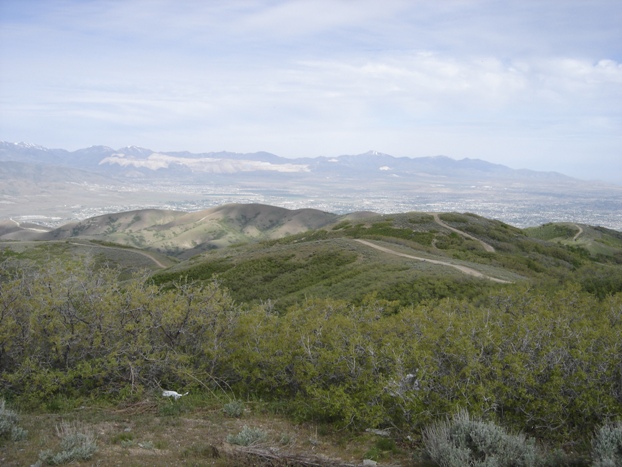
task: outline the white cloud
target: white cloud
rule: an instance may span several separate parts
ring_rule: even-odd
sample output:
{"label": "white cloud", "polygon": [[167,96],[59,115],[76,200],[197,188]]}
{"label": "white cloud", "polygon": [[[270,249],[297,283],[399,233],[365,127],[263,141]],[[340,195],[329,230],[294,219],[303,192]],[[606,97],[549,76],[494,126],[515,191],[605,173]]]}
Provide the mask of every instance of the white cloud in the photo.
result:
{"label": "white cloud", "polygon": [[372,22],[379,24],[386,20],[391,20],[402,11],[412,6],[412,2],[404,0],[389,0],[381,2],[373,0],[295,0],[269,3],[266,7],[243,16],[238,26],[240,30],[253,34],[290,37],[320,34],[343,28],[355,27]]}

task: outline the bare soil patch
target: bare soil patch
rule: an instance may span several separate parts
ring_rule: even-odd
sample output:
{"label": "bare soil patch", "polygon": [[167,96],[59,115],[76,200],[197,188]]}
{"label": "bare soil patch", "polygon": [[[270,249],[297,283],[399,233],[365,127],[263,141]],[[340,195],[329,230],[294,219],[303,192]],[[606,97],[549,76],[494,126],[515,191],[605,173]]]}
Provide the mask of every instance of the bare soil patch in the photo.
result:
{"label": "bare soil patch", "polygon": [[[401,446],[392,452],[381,452],[374,448],[380,436],[366,432],[339,432],[320,424],[297,424],[282,416],[268,413],[265,404],[246,402],[244,414],[239,418],[226,417],[222,409],[222,402],[200,404],[181,414],[176,413],[175,402],[166,401],[172,409],[158,400],[145,400],[128,407],[114,408],[83,407],[58,414],[21,414],[21,425],[28,430],[28,439],[0,444],[0,465],[8,467],[35,464],[42,449],[55,449],[58,444],[55,434],[55,426],[63,420],[79,421],[96,434],[98,449],[89,461],[74,462],[70,465],[126,466],[130,465],[171,466],[361,466],[366,458],[375,456],[378,466],[412,466],[412,446]],[[230,442],[230,437],[239,434],[246,426],[260,429],[267,435],[264,441],[248,446],[241,446]],[[162,415],[170,411],[172,415]]]}

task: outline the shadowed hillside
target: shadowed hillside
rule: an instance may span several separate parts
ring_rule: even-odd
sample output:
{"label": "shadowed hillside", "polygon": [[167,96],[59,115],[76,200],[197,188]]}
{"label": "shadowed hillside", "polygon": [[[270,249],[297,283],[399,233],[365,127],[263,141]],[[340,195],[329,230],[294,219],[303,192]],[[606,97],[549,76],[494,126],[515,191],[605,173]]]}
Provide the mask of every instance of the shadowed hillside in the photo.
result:
{"label": "shadowed hillside", "polygon": [[255,240],[277,238],[319,228],[338,219],[337,215],[312,209],[290,210],[282,208],[257,204],[242,205],[238,204],[230,204],[202,211],[190,213],[166,210],[145,210],[125,212],[105,215],[67,224],[53,230],[43,229],[36,231],[9,221],[0,226],[0,239],[9,240],[63,240],[72,238],[95,239],[130,246],[149,249],[186,258],[202,251]]}

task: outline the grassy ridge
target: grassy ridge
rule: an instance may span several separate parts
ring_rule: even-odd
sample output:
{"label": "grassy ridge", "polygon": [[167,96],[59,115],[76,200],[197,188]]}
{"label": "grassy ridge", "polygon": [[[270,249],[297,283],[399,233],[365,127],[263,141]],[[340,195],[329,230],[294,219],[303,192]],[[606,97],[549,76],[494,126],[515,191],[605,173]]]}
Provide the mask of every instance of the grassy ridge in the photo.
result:
{"label": "grassy ridge", "polygon": [[533,280],[553,284],[573,274],[593,289],[616,291],[621,281],[617,273],[595,274],[594,268],[601,270],[608,267],[595,264],[602,257],[592,257],[587,249],[574,245],[566,245],[535,238],[516,228],[470,214],[444,214],[440,217],[447,224],[494,246],[496,252],[488,252],[476,241],[449,230],[434,222],[432,216],[420,212],[387,216],[378,216],[356,221],[345,220],[325,229],[310,231],[278,239],[207,252],[154,276],[155,283],[162,284],[182,278],[193,280],[209,280],[216,277],[229,289],[236,300],[247,302],[275,301],[280,311],[307,296],[330,297],[357,301],[369,293],[375,292],[382,298],[405,305],[426,300],[451,296],[468,298],[494,287],[489,281],[471,278],[452,269],[375,252],[352,241],[357,238],[374,240],[400,253],[471,266],[488,275],[516,282]]}
{"label": "grassy ridge", "polygon": [[[210,252],[195,260],[156,274],[152,277],[157,284],[163,284],[181,279],[208,281],[215,278],[231,291],[232,295],[237,301],[253,303],[272,300],[278,309],[283,311],[289,306],[308,297],[330,297],[356,301],[373,292],[388,300],[396,300],[403,304],[416,302],[431,296],[421,291],[422,285],[438,284],[432,297],[437,298],[454,294],[461,296],[489,288],[489,281],[471,278],[452,269],[377,252],[348,238],[325,238],[321,240],[299,240],[289,239],[269,244],[259,244],[236,248],[235,255],[225,251]],[[419,254],[398,244],[391,247]],[[506,272],[492,269],[499,275]]]}
{"label": "grassy ridge", "polygon": [[[379,253],[357,244],[351,239],[369,239],[401,253],[468,266],[490,276],[513,281],[535,280],[553,284],[570,276],[601,296],[619,289],[622,280],[615,265],[622,257],[622,234],[605,229],[582,226],[583,233],[574,241],[579,226],[550,224],[534,229],[521,230],[500,222],[472,214],[444,213],[439,216],[442,221],[459,232],[452,231],[435,222],[432,215],[424,213],[406,213],[387,216],[343,217],[320,229],[310,230],[269,240],[248,242],[242,233],[234,237],[243,242],[224,248],[211,248],[178,264],[154,251],[147,256],[134,249],[121,248],[127,245],[111,242],[119,232],[77,245],[75,240],[54,243],[38,242],[28,244],[35,247],[31,253],[20,253],[25,257],[45,257],[51,248],[65,252],[68,257],[78,252],[96,257],[102,263],[119,264],[129,272],[138,268],[160,269],[153,279],[160,285],[181,279],[208,281],[217,278],[230,290],[237,301],[255,303],[271,300],[281,311],[308,296],[330,297],[359,301],[368,293],[376,292],[380,297],[405,305],[433,298],[474,296],[480,291],[496,286],[484,280],[471,278],[452,269]],[[259,222],[263,228],[284,224],[279,216],[290,211],[235,207],[237,229],[248,229]],[[150,226],[160,218],[150,211],[147,221],[137,214],[125,216],[124,226]],[[170,248],[185,256],[202,251],[205,245],[198,245],[184,251],[171,243]],[[479,242],[460,233],[467,234],[494,247],[494,252],[486,251]],[[7,242],[6,248],[24,249],[24,244]],[[193,213],[188,219],[195,223],[200,219]],[[113,216],[103,224],[116,223],[117,217]],[[170,234],[160,225],[161,236],[165,237]]]}

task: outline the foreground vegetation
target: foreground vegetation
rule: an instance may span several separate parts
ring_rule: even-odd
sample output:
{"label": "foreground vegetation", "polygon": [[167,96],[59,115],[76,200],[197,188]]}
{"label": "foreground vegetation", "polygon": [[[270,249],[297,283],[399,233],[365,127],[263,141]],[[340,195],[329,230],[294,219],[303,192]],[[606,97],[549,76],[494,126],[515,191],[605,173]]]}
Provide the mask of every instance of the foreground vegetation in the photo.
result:
{"label": "foreground vegetation", "polygon": [[[0,252],[0,463],[10,465],[67,463],[194,465],[354,465],[367,458],[397,465],[487,466],[494,465],[618,465],[622,463],[622,233],[577,224],[553,224],[522,230],[471,214],[406,214],[343,219],[317,230],[217,249],[192,244],[200,254],[177,260],[110,242],[110,238],[41,242],[6,242]],[[174,401],[162,398],[163,388],[190,394]]]}
{"label": "foreground vegetation", "polygon": [[351,431],[390,428],[396,440],[411,440],[411,449],[420,448],[423,430],[440,420],[461,410],[570,453],[587,453],[596,428],[622,417],[622,340],[622,293],[611,294],[601,299],[578,284],[568,283],[553,289],[524,284],[500,286],[474,299],[440,298],[405,307],[370,294],[358,304],[332,299],[307,299],[278,314],[268,303],[249,305],[236,303],[218,282],[177,282],[158,287],[143,273],[120,281],[117,270],[82,261],[49,262],[43,270],[34,263],[6,258],[3,263],[0,291],[0,383],[3,397],[22,410],[50,410],[58,400],[97,400],[115,404],[141,401],[159,387],[208,394],[227,394],[231,399],[264,400],[295,421],[321,424]]}

